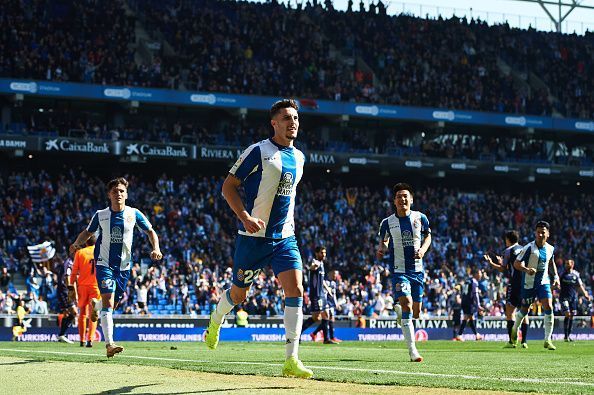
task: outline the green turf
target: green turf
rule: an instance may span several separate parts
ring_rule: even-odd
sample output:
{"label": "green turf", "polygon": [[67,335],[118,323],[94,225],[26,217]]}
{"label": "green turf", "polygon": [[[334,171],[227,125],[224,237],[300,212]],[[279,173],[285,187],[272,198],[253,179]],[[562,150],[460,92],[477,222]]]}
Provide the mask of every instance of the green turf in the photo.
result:
{"label": "green turf", "polygon": [[[305,364],[313,369],[316,379],[370,384],[439,387],[458,389],[470,389],[565,393],[594,393],[594,342],[556,343],[558,349],[554,351],[544,350],[542,342],[532,341],[529,349],[503,349],[503,343],[485,342],[463,342],[431,341],[419,345],[419,349],[425,360],[422,364],[408,362],[408,355],[402,343],[396,342],[365,343],[359,342],[347,342],[337,345],[328,345],[307,343],[301,346],[300,355]],[[0,355],[24,357],[37,360],[54,360],[88,362],[102,361],[113,364],[149,365],[179,369],[234,374],[254,374],[270,376],[279,375],[284,357],[284,346],[280,343],[221,343],[216,351],[209,351],[203,343],[122,343],[126,348],[124,353],[111,360],[106,359],[101,344],[92,349],[80,348],[76,345],[68,345],[52,343],[0,343]]]}

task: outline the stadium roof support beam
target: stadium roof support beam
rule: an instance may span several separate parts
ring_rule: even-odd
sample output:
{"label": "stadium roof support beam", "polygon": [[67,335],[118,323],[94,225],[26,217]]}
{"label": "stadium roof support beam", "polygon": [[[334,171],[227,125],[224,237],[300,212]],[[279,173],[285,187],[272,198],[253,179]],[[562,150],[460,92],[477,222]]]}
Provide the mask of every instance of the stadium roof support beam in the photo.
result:
{"label": "stadium roof support beam", "polygon": [[[567,1],[560,0],[556,1],[550,0],[515,0],[525,2],[536,3],[540,5],[551,20],[555,25],[556,31],[560,33],[562,32],[562,23],[569,15],[572,12],[577,8],[589,9],[594,10],[594,5],[583,5],[583,0],[565,0]],[[553,16],[552,12],[545,5],[553,5],[558,7],[558,17]],[[563,7],[569,7],[569,9],[563,15]]]}

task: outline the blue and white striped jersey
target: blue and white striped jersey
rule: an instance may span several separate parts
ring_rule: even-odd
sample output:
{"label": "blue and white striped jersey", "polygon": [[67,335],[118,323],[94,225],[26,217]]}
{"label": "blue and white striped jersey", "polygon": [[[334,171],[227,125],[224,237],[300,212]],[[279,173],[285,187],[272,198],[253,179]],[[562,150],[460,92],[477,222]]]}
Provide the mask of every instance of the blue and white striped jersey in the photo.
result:
{"label": "blue and white striped jersey", "polygon": [[245,202],[246,210],[251,216],[262,219],[266,225],[258,233],[249,234],[241,223],[239,233],[246,236],[263,237],[277,239],[282,239],[295,235],[294,213],[296,188],[302,176],[305,157],[301,151],[293,147],[280,146],[270,139],[266,139],[250,146],[245,150],[229,172],[243,182],[245,193]]}
{"label": "blue and white striped jersey", "polygon": [[152,229],[152,226],[144,214],[135,208],[125,206],[124,210],[117,212],[112,211],[110,207],[97,211],[93,216],[86,230],[93,233],[99,231],[94,252],[96,265],[126,270],[130,269],[133,237],[133,231],[136,226],[146,233]]}
{"label": "blue and white striped jersey", "polygon": [[528,275],[527,273],[523,273],[523,285],[524,289],[532,289],[536,286],[550,284],[550,277],[548,271],[549,260],[554,259],[554,247],[547,243],[541,248],[539,248],[534,240],[525,246],[524,247],[518,256],[517,260],[523,262],[527,268],[533,268],[537,270],[536,275]]}
{"label": "blue and white striped jersey", "polygon": [[383,219],[380,225],[379,236],[381,240],[389,242],[388,249],[391,267],[390,269],[391,273],[413,273],[424,272],[422,259],[415,259],[415,250],[420,248],[424,237],[431,233],[428,219],[425,214],[418,211],[411,211],[409,216],[405,217],[399,217],[395,214]]}

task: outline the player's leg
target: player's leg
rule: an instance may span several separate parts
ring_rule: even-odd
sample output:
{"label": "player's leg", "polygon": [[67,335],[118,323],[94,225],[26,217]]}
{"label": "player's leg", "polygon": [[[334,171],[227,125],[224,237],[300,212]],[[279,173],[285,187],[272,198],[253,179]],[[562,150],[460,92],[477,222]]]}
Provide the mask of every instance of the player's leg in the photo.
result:
{"label": "player's leg", "polygon": [[89,320],[88,319],[87,336],[86,347],[91,347],[95,337],[98,322],[97,318],[93,319],[93,316],[98,316],[98,312],[94,312],[94,301],[101,301],[101,296],[98,288],[92,287],[89,291],[89,296],[87,305]]}
{"label": "player's leg", "polygon": [[333,317],[331,317],[330,310],[327,304],[326,303],[324,314],[326,318],[325,319],[326,323],[325,324],[324,343],[327,344],[337,344],[337,343],[334,339],[333,341],[334,336],[334,332]]}
{"label": "player's leg", "polygon": [[106,351],[108,358],[112,357],[117,353],[123,351],[123,348],[115,345],[113,338],[113,312],[115,304],[115,293],[117,285],[116,278],[117,273],[111,267],[101,266],[96,266],[96,274],[101,296],[101,301],[99,304],[95,304],[95,308],[100,308],[99,314],[101,321],[101,326],[106,346]]}
{"label": "player's leg", "polygon": [[[420,298],[416,296],[414,302],[413,299],[411,281],[409,277],[403,274],[395,274],[393,282],[395,295],[398,299],[402,308],[402,333],[408,348],[411,361],[416,362],[420,362],[424,359],[419,354],[416,348],[414,333],[413,318],[413,310],[415,302],[420,303]],[[416,286],[415,290],[415,294],[420,293]]]}
{"label": "player's leg", "polygon": [[209,322],[205,334],[204,340],[208,348],[213,350],[217,348],[219,341],[220,331],[220,327],[226,315],[233,310],[234,306],[242,302],[246,299],[254,279],[258,277],[262,268],[268,261],[272,252],[271,247],[271,242],[261,238],[238,235],[236,241],[236,246],[234,255],[233,266],[232,284],[231,288],[224,291],[215,309],[211,314]]}
{"label": "player's leg", "polygon": [[286,339],[285,350],[286,360],[282,370],[283,375],[305,378],[309,378],[313,376],[313,372],[309,369],[305,367],[298,357],[299,339],[302,330],[303,314],[302,308],[303,302],[303,277],[301,256],[297,244],[295,237],[293,236],[275,243],[271,263],[273,270],[280,282],[284,292],[285,300],[284,322]]}
{"label": "player's leg", "polygon": [[82,348],[85,344],[86,338],[87,320],[88,316],[87,314],[89,301],[89,293],[86,286],[79,286],[77,290],[78,292],[78,306],[79,310],[78,323],[78,329],[79,333],[80,345]]}
{"label": "player's leg", "polygon": [[456,339],[458,341],[462,341],[462,335],[464,332],[466,326],[469,319],[470,311],[467,307],[463,305],[462,307],[463,313],[463,315],[459,330]]}
{"label": "player's leg", "polygon": [[329,328],[329,339],[335,343],[339,343],[342,341],[337,338],[336,338],[334,330],[335,316],[335,308],[331,306],[328,310],[329,320],[328,318]]}
{"label": "player's leg", "polygon": [[570,336],[572,331],[573,321],[573,317],[576,312],[577,308],[577,301],[567,299],[563,299],[561,304],[563,308],[565,317],[564,320],[564,335],[565,333],[564,340],[567,342],[573,341]]}
{"label": "player's leg", "polygon": [[509,339],[508,344],[506,347],[510,346],[513,347],[512,336],[512,330],[514,322],[514,315],[516,308],[508,301],[505,306],[505,314],[506,318],[508,335]]}
{"label": "player's leg", "polygon": [[531,305],[534,300],[535,294],[535,289],[524,289],[524,287],[521,291],[521,307],[517,309],[515,316],[514,325],[512,329],[512,343],[517,344],[518,332]]}
{"label": "player's leg", "polygon": [[545,336],[544,347],[550,350],[555,350],[556,348],[551,341],[554,324],[554,318],[552,306],[552,294],[550,290],[550,285],[542,285],[539,287],[538,294],[541,304],[543,308],[544,318],[544,322]]}

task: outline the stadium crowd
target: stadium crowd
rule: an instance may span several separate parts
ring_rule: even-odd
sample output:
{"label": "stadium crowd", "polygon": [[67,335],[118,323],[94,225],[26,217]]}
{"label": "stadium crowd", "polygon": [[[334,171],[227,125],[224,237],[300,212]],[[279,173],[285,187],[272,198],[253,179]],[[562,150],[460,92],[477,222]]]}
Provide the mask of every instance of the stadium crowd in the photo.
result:
{"label": "stadium crowd", "polygon": [[[299,3],[295,8],[275,1],[264,3],[207,0],[113,1],[106,5],[90,0],[69,4],[40,0],[32,3],[10,0],[0,11],[0,76],[4,77],[157,87],[239,93],[305,97],[317,99],[370,102],[545,115],[556,112],[569,117],[594,118],[592,59],[594,52],[590,33],[582,36],[513,29],[506,25],[488,26],[484,21],[459,18],[430,20],[403,15],[387,16],[383,2],[372,3],[367,11],[361,4],[359,11],[338,12],[332,6],[332,1]],[[140,23],[155,41],[164,40],[157,54],[147,57],[138,56],[135,25]],[[511,67],[511,73],[504,73],[505,65]]]}
{"label": "stadium crowd", "polygon": [[[146,213],[159,235],[164,260],[153,264],[148,257],[148,242],[142,240],[134,246],[134,262],[126,296],[122,303],[121,312],[137,314],[209,314],[224,289],[230,286],[236,221],[220,194],[223,178],[212,176],[171,177],[164,174],[156,179],[127,176],[131,183],[129,202]],[[536,219],[547,218],[551,224],[551,243],[556,246],[555,255],[559,269],[564,259],[573,258],[587,288],[594,286],[594,208],[588,194],[529,192],[510,193],[487,189],[470,191],[454,188],[423,185],[417,188],[414,208],[428,214],[433,234],[432,247],[425,257],[426,279],[423,316],[445,316],[459,284],[468,278],[470,269],[476,266],[488,268],[482,257],[487,252],[501,252],[504,247],[501,237],[506,229],[519,229],[522,244],[532,240]],[[1,173],[0,188],[3,192],[0,202],[0,311],[11,312],[22,297],[32,312],[45,312],[55,307],[56,283],[50,268],[31,265],[25,246],[53,240],[58,251],[53,264],[60,264],[67,259],[67,247],[87,224],[94,212],[107,204],[104,182],[79,168],[66,168],[59,173],[33,172]],[[323,245],[328,249],[327,271],[338,270],[337,293],[337,313],[356,317],[391,314],[393,306],[387,262],[378,261],[373,257],[380,220],[393,212],[390,188],[386,186],[348,186],[341,180],[326,181],[309,179],[301,186],[295,214],[298,240],[305,265],[310,261],[316,246]],[[273,315],[282,312],[282,295],[276,279],[269,270],[258,277],[244,307],[249,314]],[[481,283],[483,302],[489,315],[502,315],[506,282],[500,273],[488,269]],[[18,272],[25,274],[27,293],[18,295],[10,278]],[[587,312],[586,300],[580,299],[580,312]]]}

